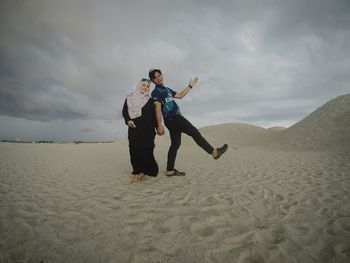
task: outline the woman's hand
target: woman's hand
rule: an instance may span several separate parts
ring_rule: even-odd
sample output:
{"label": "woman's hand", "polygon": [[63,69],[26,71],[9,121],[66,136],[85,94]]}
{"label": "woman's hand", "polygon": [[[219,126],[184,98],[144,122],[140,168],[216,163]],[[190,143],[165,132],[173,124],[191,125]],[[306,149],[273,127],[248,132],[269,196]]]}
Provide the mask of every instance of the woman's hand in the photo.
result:
{"label": "woman's hand", "polygon": [[136,128],[136,126],[132,120],[129,120],[127,123],[127,125],[131,128]]}

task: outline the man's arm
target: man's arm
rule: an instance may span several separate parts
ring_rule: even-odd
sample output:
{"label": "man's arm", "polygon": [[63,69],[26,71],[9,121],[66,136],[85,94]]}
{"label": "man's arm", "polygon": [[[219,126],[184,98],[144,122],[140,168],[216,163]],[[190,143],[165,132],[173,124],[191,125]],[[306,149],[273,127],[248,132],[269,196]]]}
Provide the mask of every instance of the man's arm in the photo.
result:
{"label": "man's arm", "polygon": [[164,135],[165,131],[164,133],[164,128],[162,120],[161,107],[161,103],[157,101],[154,102],[155,106],[155,112],[157,124],[157,126],[156,131],[157,129],[157,134],[161,136],[162,135]]}
{"label": "man's arm", "polygon": [[197,82],[198,81],[198,77],[195,77],[190,80],[188,85],[180,92],[176,93],[176,96],[175,94],[174,98],[181,99],[190,91]]}

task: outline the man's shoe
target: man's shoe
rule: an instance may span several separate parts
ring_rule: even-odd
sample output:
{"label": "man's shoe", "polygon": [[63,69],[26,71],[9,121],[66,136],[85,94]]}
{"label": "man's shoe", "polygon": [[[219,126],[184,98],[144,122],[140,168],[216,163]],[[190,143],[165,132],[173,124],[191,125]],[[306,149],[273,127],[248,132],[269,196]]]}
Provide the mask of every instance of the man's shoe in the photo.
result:
{"label": "man's shoe", "polygon": [[217,149],[217,153],[216,157],[214,157],[215,160],[219,159],[221,156],[223,154],[227,151],[228,147],[227,143],[226,145],[225,143],[222,147],[218,148]]}
{"label": "man's shoe", "polygon": [[175,169],[174,168],[173,173],[169,174],[165,174],[170,177],[171,176],[184,176],[187,174],[185,172],[181,172]]}

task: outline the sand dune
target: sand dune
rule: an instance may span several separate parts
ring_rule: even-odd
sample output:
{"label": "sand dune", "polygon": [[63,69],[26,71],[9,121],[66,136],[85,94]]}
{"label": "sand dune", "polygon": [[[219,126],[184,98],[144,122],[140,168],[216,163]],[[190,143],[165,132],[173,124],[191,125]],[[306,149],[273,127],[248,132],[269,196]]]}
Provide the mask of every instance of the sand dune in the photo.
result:
{"label": "sand dune", "polygon": [[201,128],[200,130],[204,137],[215,144],[219,144],[223,142],[222,139],[224,138],[227,143],[238,147],[247,146],[254,146],[258,145],[265,144],[266,140],[269,136],[271,134],[269,130],[253,125],[241,123],[233,123],[231,124],[224,124],[207,127]]}
{"label": "sand dune", "polygon": [[325,262],[350,262],[350,151],[343,151],[348,145],[348,125],[349,95],[334,100],[289,129],[278,131],[245,124],[225,124],[201,129],[202,133],[216,146],[228,141],[230,148],[221,160],[214,161],[185,135],[178,155],[177,166],[188,173],[185,177],[165,178],[166,152],[170,142],[168,137],[157,138],[155,154],[160,167],[160,175],[138,184],[130,184],[131,177],[127,141],[123,140],[108,144],[0,144],[0,262],[206,262]]}
{"label": "sand dune", "polygon": [[350,94],[346,94],[338,97],[332,100],[316,110],[299,122],[289,128],[279,127],[273,127],[266,129],[253,125],[241,123],[234,123],[224,124],[201,128],[202,134],[210,141],[219,145],[223,138],[229,143],[238,147],[257,146],[273,146],[279,148],[301,150],[309,150],[346,149],[350,149]]}
{"label": "sand dune", "polygon": [[287,146],[299,149],[326,149],[342,147],[346,148],[350,148],[350,94],[340,96],[334,99],[322,106],[302,120],[291,127],[283,131],[277,139],[281,143]]}
{"label": "sand dune", "polygon": [[279,126],[278,126],[274,127],[271,127],[266,130],[277,132],[283,131],[287,128]]}

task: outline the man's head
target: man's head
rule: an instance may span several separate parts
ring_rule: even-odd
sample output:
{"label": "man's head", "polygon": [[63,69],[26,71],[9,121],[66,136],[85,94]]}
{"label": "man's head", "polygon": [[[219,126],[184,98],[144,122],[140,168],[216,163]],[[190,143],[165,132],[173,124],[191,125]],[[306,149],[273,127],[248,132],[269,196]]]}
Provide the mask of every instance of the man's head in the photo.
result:
{"label": "man's head", "polygon": [[156,85],[163,85],[163,80],[162,73],[160,69],[152,69],[154,68],[150,69],[149,73],[149,77],[152,82]]}

